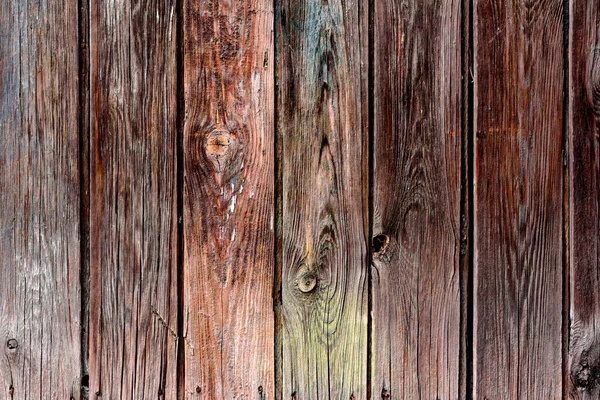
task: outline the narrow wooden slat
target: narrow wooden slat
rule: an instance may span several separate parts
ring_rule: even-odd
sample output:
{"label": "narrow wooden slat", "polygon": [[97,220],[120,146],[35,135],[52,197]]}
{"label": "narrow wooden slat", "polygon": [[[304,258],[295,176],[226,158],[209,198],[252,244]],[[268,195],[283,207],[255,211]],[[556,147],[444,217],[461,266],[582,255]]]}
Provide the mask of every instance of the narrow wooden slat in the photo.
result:
{"label": "narrow wooden slat", "polygon": [[395,0],[375,0],[374,19],[374,77],[373,208],[373,270],[372,398],[429,399],[458,399],[460,331],[460,250],[462,89],[461,26],[462,5],[460,1],[410,2]]}
{"label": "narrow wooden slat", "polygon": [[368,9],[366,1],[282,0],[277,11],[278,138],[280,151],[277,155],[281,182],[281,216],[277,230],[281,235],[280,249],[281,289],[278,307],[281,315],[279,358],[280,362],[280,399],[364,399],[367,395],[367,352],[368,274],[366,253],[368,204],[366,193],[368,159],[366,122],[368,98],[366,89],[367,79]]}
{"label": "narrow wooden slat", "polygon": [[600,286],[598,245],[600,240],[599,180],[600,166],[598,133],[600,113],[600,37],[598,29],[600,22],[600,3],[596,0],[572,0],[570,4],[569,65],[568,135],[570,168],[570,297],[570,327],[568,391],[572,399],[597,399],[600,395]]}
{"label": "narrow wooden slat", "polygon": [[135,2],[116,2],[105,0],[91,0],[90,5],[90,78],[91,116],[90,137],[91,186],[90,215],[90,398],[119,399],[172,399],[176,398],[177,344],[177,259],[176,182],[176,20],[174,0],[146,0]]}
{"label": "narrow wooden slat", "polygon": [[80,399],[80,307],[79,274],[80,270],[78,136],[78,34],[77,1],[69,0],[36,1],[18,0],[0,0],[0,7],[0,280],[0,397],[12,399]]}
{"label": "narrow wooden slat", "polygon": [[184,170],[183,206],[184,210],[183,327],[185,357],[184,398],[226,399],[237,398],[274,399],[274,325],[272,291],[274,270],[273,195],[274,103],[273,66],[273,21],[272,0],[249,0],[245,1],[215,0],[199,1],[183,0],[185,117],[183,134]]}
{"label": "narrow wooden slat", "polygon": [[562,392],[562,254],[563,191],[562,186],[563,42],[563,0],[477,0],[474,9],[474,197],[474,339],[475,359],[473,383],[476,399],[536,399],[561,398]]}

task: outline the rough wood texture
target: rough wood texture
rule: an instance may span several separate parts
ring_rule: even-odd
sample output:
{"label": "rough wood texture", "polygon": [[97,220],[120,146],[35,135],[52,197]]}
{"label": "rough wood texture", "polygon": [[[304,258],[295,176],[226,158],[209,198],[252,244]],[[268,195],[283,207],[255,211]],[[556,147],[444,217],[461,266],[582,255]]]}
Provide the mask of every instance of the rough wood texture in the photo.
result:
{"label": "rough wood texture", "polygon": [[459,259],[460,255],[460,195],[462,86],[461,75],[461,1],[405,2],[394,0],[376,0],[374,14],[374,84],[373,203],[374,209],[373,232],[373,271],[372,398],[425,399],[458,399],[460,331]]}
{"label": "rough wood texture", "polygon": [[562,187],[563,43],[563,2],[559,0],[479,0],[474,3],[474,166],[475,170],[474,227],[474,346],[476,350],[473,380],[476,399],[537,399],[562,398],[561,358],[562,294],[562,221],[563,194]]}
{"label": "rough wood texture", "polygon": [[233,1],[229,0],[213,0],[201,1],[184,0],[184,88],[185,92],[184,151],[184,277],[183,332],[185,343],[185,367],[184,398],[247,398],[274,399],[274,337],[272,289],[274,268],[273,261],[273,198],[274,98],[273,71],[273,19],[272,0]]}
{"label": "rough wood texture", "polygon": [[80,336],[79,243],[78,98],[78,35],[77,2],[72,0],[42,1],[1,0],[0,5],[0,248],[1,261],[0,286],[0,397],[12,399],[80,399]]}
{"label": "rough wood texture", "polygon": [[367,152],[366,108],[367,58],[367,3],[356,1],[282,0],[277,11],[278,138],[281,151],[277,154],[281,177],[281,215],[277,231],[281,233],[281,290],[278,307],[281,314],[280,338],[281,398],[310,399],[326,398],[341,399],[366,399],[368,284],[367,252]]}
{"label": "rough wood texture", "polygon": [[598,123],[600,116],[600,60],[599,11],[600,3],[596,0],[571,0],[570,5],[569,91],[568,132],[570,164],[570,297],[570,316],[571,322],[569,352],[569,394],[572,399],[596,399],[600,397],[600,305],[599,248],[600,232],[598,222],[600,217],[599,202],[599,160]]}
{"label": "rough wood texture", "polygon": [[91,177],[90,266],[90,398],[176,399],[177,345],[177,259],[176,182],[176,25],[175,4],[174,0],[145,0],[132,3],[92,0],[90,4]]}

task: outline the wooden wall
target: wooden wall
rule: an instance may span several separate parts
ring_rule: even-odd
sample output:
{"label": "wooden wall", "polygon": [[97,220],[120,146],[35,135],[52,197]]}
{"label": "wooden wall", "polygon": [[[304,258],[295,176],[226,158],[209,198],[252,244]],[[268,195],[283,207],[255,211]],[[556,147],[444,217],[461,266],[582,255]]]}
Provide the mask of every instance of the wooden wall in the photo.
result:
{"label": "wooden wall", "polygon": [[0,0],[0,344],[0,399],[437,399],[598,399],[600,389],[600,0]]}

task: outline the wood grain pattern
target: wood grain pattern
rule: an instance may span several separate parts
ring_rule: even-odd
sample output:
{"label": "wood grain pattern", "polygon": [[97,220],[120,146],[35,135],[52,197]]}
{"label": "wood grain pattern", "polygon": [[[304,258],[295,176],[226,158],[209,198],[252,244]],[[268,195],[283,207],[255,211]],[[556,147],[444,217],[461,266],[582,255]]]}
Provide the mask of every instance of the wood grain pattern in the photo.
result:
{"label": "wood grain pattern", "polygon": [[598,124],[600,116],[600,67],[599,2],[595,0],[570,0],[569,66],[568,134],[570,161],[570,292],[570,328],[568,392],[572,399],[597,399],[600,395],[600,288],[598,245],[600,238],[599,224],[599,160]]}
{"label": "wood grain pattern", "polygon": [[278,57],[277,61],[278,107],[277,133],[281,151],[277,154],[281,177],[281,215],[277,230],[281,235],[280,262],[281,274],[279,308],[281,314],[280,341],[281,392],[277,398],[310,399],[326,398],[337,399],[366,399],[368,276],[366,251],[368,226],[367,175],[367,65],[367,36],[368,12],[366,2],[352,1],[282,0],[277,11]]}
{"label": "wood grain pattern", "polygon": [[473,381],[476,399],[557,399],[562,397],[561,355],[562,339],[562,203],[563,37],[563,2],[559,0],[510,1],[504,0],[478,0],[474,9],[474,166],[475,170],[474,227],[474,346],[476,350]]}
{"label": "wood grain pattern", "polygon": [[105,0],[91,0],[90,7],[91,186],[90,213],[90,384],[91,398],[176,399],[177,345],[177,266],[176,175],[176,27],[175,2],[171,0],[146,0],[135,2],[116,2]]}
{"label": "wood grain pattern", "polygon": [[462,94],[461,67],[461,1],[407,2],[392,0],[376,0],[374,14],[374,64],[373,223],[373,271],[372,398],[431,399],[455,399],[459,397],[460,299],[459,287],[461,158]]}
{"label": "wood grain pattern", "polygon": [[[77,2],[72,0],[40,1],[1,0],[0,5],[0,165],[0,249],[1,260],[0,287],[0,397],[8,399],[80,399],[80,305],[79,274],[80,270],[78,136],[78,36]],[[65,13],[73,17],[65,20]]]}
{"label": "wood grain pattern", "polygon": [[235,398],[274,399],[274,325],[272,293],[274,267],[273,262],[273,197],[274,100],[273,63],[273,18],[272,1],[262,0],[231,1],[223,0],[192,1],[184,0],[184,92],[185,103],[184,140],[184,311],[185,369],[184,398],[228,399]]}

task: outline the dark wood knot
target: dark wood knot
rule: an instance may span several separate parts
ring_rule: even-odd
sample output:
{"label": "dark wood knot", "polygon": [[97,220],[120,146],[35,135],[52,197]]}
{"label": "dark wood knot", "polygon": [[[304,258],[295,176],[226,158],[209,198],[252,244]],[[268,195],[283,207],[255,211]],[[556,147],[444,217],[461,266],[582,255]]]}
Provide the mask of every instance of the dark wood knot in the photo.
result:
{"label": "dark wood knot", "polygon": [[200,386],[197,386],[195,390],[197,394],[200,394],[202,391]]}
{"label": "dark wood knot", "polygon": [[14,351],[18,348],[19,345],[17,340],[15,339],[9,339],[6,343],[7,350]]}
{"label": "dark wood knot", "polygon": [[390,242],[390,237],[387,235],[383,234],[379,234],[372,239],[372,248],[373,258],[377,258],[384,254]]}

